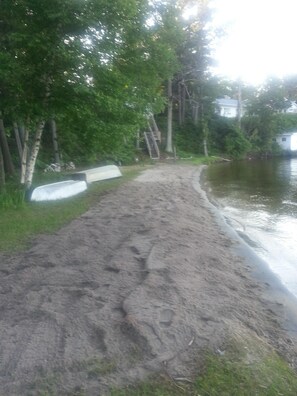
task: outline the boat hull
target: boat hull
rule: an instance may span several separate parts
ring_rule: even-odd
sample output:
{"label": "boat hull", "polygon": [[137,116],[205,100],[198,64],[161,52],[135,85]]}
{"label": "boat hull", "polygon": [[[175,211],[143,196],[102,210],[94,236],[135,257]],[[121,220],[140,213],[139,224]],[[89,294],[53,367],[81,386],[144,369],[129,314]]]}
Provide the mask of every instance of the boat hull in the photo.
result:
{"label": "boat hull", "polygon": [[83,180],[89,183],[116,178],[123,176],[119,168],[115,165],[106,165],[108,166],[104,166],[90,169],[78,172],[77,172],[71,176],[75,179],[82,180]]}
{"label": "boat hull", "polygon": [[35,202],[46,201],[53,201],[62,199],[77,195],[87,189],[87,185],[85,181],[79,180],[68,180],[66,181],[58,182],[40,186],[34,189],[32,192],[30,200]]}

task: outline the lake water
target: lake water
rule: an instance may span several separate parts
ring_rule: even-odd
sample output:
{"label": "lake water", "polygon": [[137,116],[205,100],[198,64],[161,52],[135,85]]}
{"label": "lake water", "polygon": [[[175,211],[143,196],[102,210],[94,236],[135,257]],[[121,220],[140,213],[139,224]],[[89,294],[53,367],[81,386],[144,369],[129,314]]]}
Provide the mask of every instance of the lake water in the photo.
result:
{"label": "lake water", "polygon": [[234,162],[212,165],[208,167],[206,176],[208,188],[211,197],[219,207],[227,221],[261,258],[265,260],[271,269],[280,279],[287,289],[297,297],[297,158],[291,159],[281,159]]}

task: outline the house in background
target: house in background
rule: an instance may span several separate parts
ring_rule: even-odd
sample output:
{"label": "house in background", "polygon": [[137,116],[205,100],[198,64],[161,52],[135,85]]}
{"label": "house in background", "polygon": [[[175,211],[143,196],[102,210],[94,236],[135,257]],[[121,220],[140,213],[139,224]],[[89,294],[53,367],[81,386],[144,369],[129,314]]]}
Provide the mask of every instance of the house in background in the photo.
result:
{"label": "house in background", "polygon": [[[230,118],[234,118],[238,116],[239,103],[237,99],[232,99],[228,96],[224,96],[224,98],[220,98],[215,100],[216,108],[217,106],[217,111],[220,116]],[[244,115],[243,114],[242,105],[241,107],[241,112],[240,116]]]}
{"label": "house in background", "polygon": [[297,131],[293,132],[283,133],[281,134],[276,136],[276,141],[283,150],[290,152],[296,151],[297,153]]}
{"label": "house in background", "polygon": [[297,112],[297,103],[295,101],[291,101],[290,103],[290,107],[284,111],[286,112],[284,113],[296,114]]}

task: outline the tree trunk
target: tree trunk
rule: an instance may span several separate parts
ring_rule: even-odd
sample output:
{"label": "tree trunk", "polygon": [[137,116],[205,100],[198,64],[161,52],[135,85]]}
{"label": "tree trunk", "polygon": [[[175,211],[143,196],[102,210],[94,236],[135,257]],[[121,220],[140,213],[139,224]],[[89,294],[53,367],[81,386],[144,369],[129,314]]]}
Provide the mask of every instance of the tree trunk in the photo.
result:
{"label": "tree trunk", "polygon": [[21,184],[25,184],[26,179],[27,165],[28,149],[29,131],[27,127],[24,131],[24,140],[22,156],[21,167]]}
{"label": "tree trunk", "polygon": [[0,117],[0,145],[2,149],[2,153],[3,157],[5,171],[10,175],[14,174],[14,166],[12,161],[8,144],[5,132],[3,120]]}
{"label": "tree trunk", "polygon": [[25,128],[24,124],[20,124],[18,127],[19,131],[19,136],[23,147],[24,144],[25,138]]}
{"label": "tree trunk", "polygon": [[[204,154],[207,158],[208,156],[208,150],[207,146],[209,131],[207,123],[204,118],[203,120],[202,118],[202,124],[203,142]],[[203,105],[202,107],[202,113],[203,111]]]}
{"label": "tree trunk", "polygon": [[204,137],[203,142],[204,154],[207,158],[209,155],[208,154],[207,143],[207,139],[205,138]]}
{"label": "tree trunk", "polygon": [[45,123],[45,121],[40,121],[37,127],[35,136],[31,152],[30,159],[29,159],[26,171],[25,183],[26,189],[30,188],[32,183],[35,166],[36,161],[40,147],[41,138]]}
{"label": "tree trunk", "polygon": [[182,93],[181,82],[179,82],[178,85],[178,116],[179,124],[181,127],[182,123]]}
{"label": "tree trunk", "polygon": [[199,104],[198,102],[194,102],[193,112],[193,116],[194,124],[197,125],[198,125],[198,120],[199,116],[198,118],[199,112]]}
{"label": "tree trunk", "polygon": [[182,109],[181,120],[183,124],[185,122],[186,106],[186,90],[185,83],[183,83],[182,88],[182,96],[181,100],[182,104]]}
{"label": "tree trunk", "polygon": [[5,189],[5,173],[3,157],[1,147],[0,148],[0,192],[4,191]]}
{"label": "tree trunk", "polygon": [[60,157],[58,145],[57,132],[56,123],[54,119],[51,119],[50,121],[50,125],[52,133],[52,137],[53,143],[55,163],[60,165],[60,161],[61,163]]}
{"label": "tree trunk", "polygon": [[172,120],[173,106],[172,87],[172,81],[170,78],[168,81],[168,111],[167,130],[166,149],[166,152],[173,153],[172,138]]}
{"label": "tree trunk", "polygon": [[18,126],[16,122],[14,122],[13,125],[14,132],[17,145],[20,161],[22,161],[23,151],[23,149]]}
{"label": "tree trunk", "polygon": [[238,95],[237,112],[237,117],[238,125],[239,129],[241,129],[241,125],[242,111],[242,97],[241,84],[239,81],[238,90]]}

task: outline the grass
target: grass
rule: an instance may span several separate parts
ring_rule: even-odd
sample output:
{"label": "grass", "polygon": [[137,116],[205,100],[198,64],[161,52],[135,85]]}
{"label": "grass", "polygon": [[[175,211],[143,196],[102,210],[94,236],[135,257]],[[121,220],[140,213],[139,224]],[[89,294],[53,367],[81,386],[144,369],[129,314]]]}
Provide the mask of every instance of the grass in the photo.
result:
{"label": "grass", "polygon": [[[204,362],[199,374],[195,379],[191,379],[176,381],[165,373],[133,386],[111,390],[108,396],[248,396],[297,396],[297,375],[282,358],[262,341],[257,338],[250,338],[240,342],[233,340],[226,348],[223,354],[217,354],[206,352],[200,356],[199,361],[203,358]],[[85,371],[86,377],[95,381],[103,376],[113,373],[116,375],[116,365],[114,361],[93,358],[74,367],[81,372]],[[33,389],[38,390],[38,396],[51,396],[58,395],[59,383],[61,378],[50,375],[41,377],[34,385]],[[67,394],[67,396],[87,396],[82,386]]]}
{"label": "grass", "polygon": [[200,156],[194,155],[190,155],[187,159],[182,159],[177,161],[180,163],[183,163],[195,165],[209,165],[213,163],[220,162],[224,159],[221,157],[215,156],[211,156],[207,157],[199,155]]}
{"label": "grass", "polygon": [[191,383],[187,382],[177,382],[167,376],[152,379],[146,382],[137,385],[111,391],[110,396],[180,396],[184,395],[189,396],[297,396],[297,375],[291,368],[286,361],[282,359],[279,355],[257,338],[251,338],[245,343],[232,342],[224,352],[224,355],[220,354],[206,353],[204,357],[204,363],[199,375]]}
{"label": "grass", "polygon": [[[37,235],[41,233],[50,233],[54,232],[64,225],[85,212],[99,200],[107,192],[115,189],[122,184],[134,178],[144,168],[140,166],[126,167],[122,171],[124,177],[117,179],[104,181],[91,184],[87,191],[77,196],[56,202],[24,203],[20,191],[10,189],[9,193],[0,193],[0,251],[5,252],[22,250],[28,246],[29,241]],[[39,179],[39,184],[52,182],[58,179],[57,175],[50,175],[46,174],[43,179]],[[58,175],[59,180],[62,176]]]}
{"label": "grass", "polygon": [[204,374],[195,381],[195,388],[200,396],[249,396],[253,395],[266,396],[281,396],[279,395],[294,396],[297,394],[297,376],[284,360],[279,357],[275,352],[272,352],[261,361],[252,364],[235,360],[231,360],[227,357],[208,356]]}
{"label": "grass", "polygon": [[87,363],[87,368],[88,378],[94,378],[103,376],[108,374],[112,372],[116,369],[116,365],[115,361],[109,360],[102,360],[98,358],[92,358],[94,359],[90,359]]}

